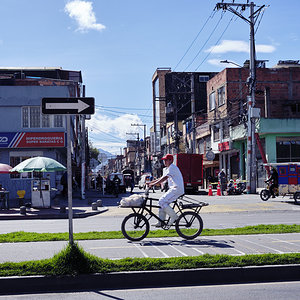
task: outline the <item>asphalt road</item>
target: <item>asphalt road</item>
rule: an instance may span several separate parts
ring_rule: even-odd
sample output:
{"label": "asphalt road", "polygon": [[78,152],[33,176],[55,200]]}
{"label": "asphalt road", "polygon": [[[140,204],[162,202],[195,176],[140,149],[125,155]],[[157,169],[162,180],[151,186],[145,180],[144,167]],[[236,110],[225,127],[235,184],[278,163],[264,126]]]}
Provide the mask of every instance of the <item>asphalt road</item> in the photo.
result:
{"label": "asphalt road", "polygon": [[[279,253],[300,252],[300,234],[288,234],[286,235],[227,236],[200,237],[191,241],[185,241],[178,237],[173,238],[151,239],[147,238],[142,241],[133,243],[125,239],[113,240],[80,241],[79,244],[87,251],[100,257],[115,259],[126,257],[159,257],[192,256],[206,253],[213,254],[221,254],[238,255],[262,253]],[[276,199],[266,202],[261,201],[258,195],[249,195],[214,197],[192,195],[187,197],[200,201],[209,202],[209,206],[203,208],[201,213],[204,223],[204,228],[226,228],[260,224],[300,224],[300,206],[289,199]],[[36,242],[30,243],[0,244],[1,250],[0,262],[11,261],[19,261],[49,258],[64,248],[67,242]],[[74,219],[74,232],[103,231],[120,230],[121,223],[124,217],[132,210],[116,207],[116,199],[104,199],[104,205],[110,209],[106,212],[95,216],[82,219]],[[56,219],[50,220],[21,220],[1,221],[0,233],[4,233],[16,231],[47,232],[68,232],[68,220]],[[160,193],[150,194],[151,197],[159,197]],[[151,220],[150,224],[156,222]]]}
{"label": "asphalt road", "polygon": [[[205,207],[201,210],[200,214],[204,222],[204,228],[218,229],[219,228],[230,228],[241,227],[249,225],[266,224],[300,224],[300,205],[295,205],[294,201],[288,197],[272,199],[266,202],[261,201],[259,195],[249,195],[245,194],[236,196],[213,196],[213,197],[197,195],[188,195],[188,197],[199,201],[208,202],[209,206]],[[120,230],[121,224],[125,216],[129,214],[131,210],[127,208],[119,208],[117,202],[121,199],[111,198],[104,198],[103,205],[107,207],[108,211],[98,215],[85,218],[73,219],[74,232],[105,231],[111,231]],[[68,232],[68,219],[43,219],[41,220],[1,220],[0,233],[5,233],[19,231],[38,232],[42,233],[49,232]],[[160,192],[150,193],[151,197],[159,198]],[[134,192],[141,192],[137,187]]]}
{"label": "asphalt road", "polygon": [[179,287],[132,289],[108,290],[99,290],[76,292],[52,293],[15,295],[5,296],[0,296],[0,300],[15,300],[28,299],[32,300],[43,299],[47,300],[53,299],[58,300],[71,299],[75,300],[88,299],[92,300],[95,299],[128,299],[132,300],[147,299],[182,300],[194,299],[211,300],[211,299],[218,300],[246,299],[249,300],[271,300],[284,299],[295,300],[299,299],[300,289],[300,284],[299,280],[294,282],[283,282],[261,283],[239,284],[217,285],[191,286]]}

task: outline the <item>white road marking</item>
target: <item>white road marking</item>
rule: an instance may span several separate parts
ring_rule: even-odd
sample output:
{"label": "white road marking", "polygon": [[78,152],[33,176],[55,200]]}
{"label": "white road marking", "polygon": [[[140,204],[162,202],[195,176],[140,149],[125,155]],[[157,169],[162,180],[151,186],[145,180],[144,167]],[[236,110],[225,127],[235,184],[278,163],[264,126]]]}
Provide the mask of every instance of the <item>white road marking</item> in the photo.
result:
{"label": "white road marking", "polygon": [[132,244],[143,254],[144,257],[150,257],[143,251],[141,246],[136,244]]}
{"label": "white road marking", "polygon": [[239,235],[239,237],[235,236],[235,238],[236,238],[249,243],[262,247],[263,247],[270,250],[274,251],[281,254],[286,253],[284,252],[283,252],[274,248],[263,245],[249,240],[241,238]]}
{"label": "white road marking", "polygon": [[160,249],[158,249],[160,248],[156,246],[151,242],[149,242],[152,246],[160,252],[164,257],[168,258],[169,256],[164,252]]}

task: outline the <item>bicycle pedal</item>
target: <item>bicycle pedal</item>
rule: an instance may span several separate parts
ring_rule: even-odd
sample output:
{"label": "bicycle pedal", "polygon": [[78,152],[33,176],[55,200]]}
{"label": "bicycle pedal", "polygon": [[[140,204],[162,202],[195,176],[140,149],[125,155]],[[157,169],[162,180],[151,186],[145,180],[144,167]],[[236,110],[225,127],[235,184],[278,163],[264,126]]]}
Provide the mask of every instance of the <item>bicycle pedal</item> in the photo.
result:
{"label": "bicycle pedal", "polygon": [[173,225],[165,225],[161,227],[165,230],[169,230],[172,226]]}

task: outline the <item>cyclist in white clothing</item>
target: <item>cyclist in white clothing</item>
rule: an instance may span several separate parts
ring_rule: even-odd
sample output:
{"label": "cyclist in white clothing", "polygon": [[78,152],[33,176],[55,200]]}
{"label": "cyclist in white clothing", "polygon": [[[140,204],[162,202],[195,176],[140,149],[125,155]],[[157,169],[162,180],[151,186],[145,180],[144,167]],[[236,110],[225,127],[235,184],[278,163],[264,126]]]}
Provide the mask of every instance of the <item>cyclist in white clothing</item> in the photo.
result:
{"label": "cyclist in white clothing", "polygon": [[[159,207],[160,205],[159,214],[159,218],[164,221],[167,213],[170,217],[168,225],[172,225],[178,218],[178,217],[174,210],[168,205],[173,202],[180,196],[184,194],[184,184],[182,175],[178,167],[173,164],[173,155],[167,153],[162,159],[166,167],[164,168],[162,177],[147,184],[151,187],[157,184],[159,184],[167,180],[168,180],[169,189],[159,200]],[[157,227],[161,227],[161,221],[154,225]]]}

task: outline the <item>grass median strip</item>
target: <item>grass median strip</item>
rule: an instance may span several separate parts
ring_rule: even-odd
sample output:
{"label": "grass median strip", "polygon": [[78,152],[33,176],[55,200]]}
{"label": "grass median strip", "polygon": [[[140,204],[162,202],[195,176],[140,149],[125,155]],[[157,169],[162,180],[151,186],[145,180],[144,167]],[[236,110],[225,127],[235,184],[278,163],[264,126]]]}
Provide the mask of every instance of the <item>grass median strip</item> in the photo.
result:
{"label": "grass median strip", "polygon": [[[263,225],[249,226],[237,228],[219,229],[204,229],[201,235],[204,236],[231,235],[240,235],[263,234],[291,233],[300,232],[300,225],[288,225],[280,224],[278,225]],[[68,241],[69,237],[69,233],[40,233],[19,231],[5,234],[0,234],[0,243],[27,242],[50,241]],[[100,232],[92,231],[94,232],[76,233],[74,235],[74,240],[110,239],[120,239],[124,238],[123,234],[119,231]],[[175,230],[154,230],[149,232],[149,234],[147,237],[151,238],[168,237],[179,236]]]}
{"label": "grass median strip", "polygon": [[240,256],[220,255],[211,255],[207,254],[194,257],[151,258],[128,258],[117,260],[102,259],[86,252],[79,246],[76,243],[72,245],[68,244],[63,250],[50,259],[14,263],[8,262],[0,264],[0,276],[18,276],[41,275],[55,276],[66,275],[72,275],[98,273],[104,273],[128,271],[142,271],[161,270],[184,269],[206,268],[237,267],[269,265],[300,264],[300,253],[278,254],[244,255]]}

